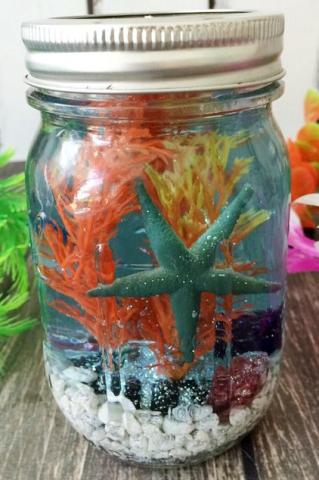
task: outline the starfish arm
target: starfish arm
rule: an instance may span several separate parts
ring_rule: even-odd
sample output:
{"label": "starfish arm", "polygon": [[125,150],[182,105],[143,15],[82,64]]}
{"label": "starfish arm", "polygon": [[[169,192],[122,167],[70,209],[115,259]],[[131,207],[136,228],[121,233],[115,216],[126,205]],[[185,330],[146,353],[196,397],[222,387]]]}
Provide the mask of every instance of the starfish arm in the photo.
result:
{"label": "starfish arm", "polygon": [[116,279],[112,284],[102,284],[87,293],[91,297],[107,297],[111,296],[128,297],[146,297],[153,296],[165,293],[171,293],[177,290],[182,282],[182,280],[176,273],[167,271],[166,269],[160,267],[148,271],[144,271]]}
{"label": "starfish arm", "polygon": [[203,269],[211,266],[214,260],[217,246],[219,243],[227,239],[231,234],[244,207],[250,199],[253,193],[253,189],[250,185],[246,184],[241,191],[228,207],[224,209],[219,217],[194,244],[190,250],[191,253],[196,256],[198,260],[202,265]]}
{"label": "starfish arm", "polygon": [[180,349],[183,355],[183,360],[186,362],[192,362],[194,357],[195,339],[200,306],[200,293],[195,290],[192,286],[186,286],[181,288],[170,296],[176,324],[176,328],[178,333],[180,345]]}
{"label": "starfish arm", "polygon": [[158,261],[163,267],[167,267],[171,269],[182,269],[186,272],[189,268],[189,264],[192,259],[192,256],[181,240],[176,234],[172,227],[167,222],[158,208],[154,204],[147,192],[143,183],[138,181],[136,188],[141,206],[145,229],[149,239],[152,249],[155,254]]}
{"label": "starfish arm", "polygon": [[252,277],[229,270],[215,270],[211,269],[208,271],[201,275],[195,282],[195,286],[199,292],[204,292],[202,291],[213,293],[216,295],[225,295],[232,294],[236,295],[247,294],[256,294],[273,292],[277,291],[281,288],[280,284]]}

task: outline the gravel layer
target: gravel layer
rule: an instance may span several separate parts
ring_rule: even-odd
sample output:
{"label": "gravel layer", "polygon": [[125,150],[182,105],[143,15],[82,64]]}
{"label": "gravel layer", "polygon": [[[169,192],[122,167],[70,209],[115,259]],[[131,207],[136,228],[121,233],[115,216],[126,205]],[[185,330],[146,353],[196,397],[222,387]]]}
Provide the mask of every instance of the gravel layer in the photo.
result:
{"label": "gravel layer", "polygon": [[96,381],[96,373],[82,367],[69,367],[63,370],[51,363],[46,367],[55,399],[61,410],[76,430],[97,446],[122,459],[145,464],[174,465],[185,463],[196,463],[210,456],[216,455],[234,444],[237,439],[253,428],[270,404],[278,375],[279,361],[273,356],[266,383],[262,390],[254,399],[249,407],[233,408],[230,412],[228,424],[222,423],[209,405],[179,405],[171,410],[165,415],[159,412],[137,409],[131,400],[122,395],[116,396],[108,392],[108,398],[103,394],[97,394],[87,383]]}

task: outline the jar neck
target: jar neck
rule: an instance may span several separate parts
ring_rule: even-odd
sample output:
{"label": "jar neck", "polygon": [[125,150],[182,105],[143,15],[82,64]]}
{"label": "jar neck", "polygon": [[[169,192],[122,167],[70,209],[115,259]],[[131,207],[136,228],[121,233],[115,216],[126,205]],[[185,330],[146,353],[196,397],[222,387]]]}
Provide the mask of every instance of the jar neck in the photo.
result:
{"label": "jar neck", "polygon": [[147,94],[122,95],[112,94],[98,95],[46,92],[36,89],[30,89],[27,93],[29,104],[33,107],[46,114],[58,117],[71,118],[85,118],[93,123],[103,123],[108,120],[114,123],[125,121],[159,123],[170,121],[182,121],[195,119],[206,118],[239,112],[245,110],[265,107],[282,95],[283,85],[280,81],[257,89],[227,90],[198,92]]}

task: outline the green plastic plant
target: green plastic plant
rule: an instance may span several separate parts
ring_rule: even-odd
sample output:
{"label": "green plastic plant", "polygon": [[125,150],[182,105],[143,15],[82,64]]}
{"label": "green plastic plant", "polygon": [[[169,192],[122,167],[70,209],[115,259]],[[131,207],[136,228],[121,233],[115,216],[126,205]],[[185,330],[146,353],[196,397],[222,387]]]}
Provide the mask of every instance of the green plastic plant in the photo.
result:
{"label": "green plastic plant", "polygon": [[[18,310],[26,303],[29,297],[29,278],[26,257],[29,246],[29,238],[27,220],[27,212],[24,181],[24,172],[4,178],[0,178],[0,337],[8,337],[17,334],[30,328],[35,325],[36,320],[29,318],[22,318]],[[2,168],[9,162],[13,154],[12,148],[0,155],[0,173]]]}

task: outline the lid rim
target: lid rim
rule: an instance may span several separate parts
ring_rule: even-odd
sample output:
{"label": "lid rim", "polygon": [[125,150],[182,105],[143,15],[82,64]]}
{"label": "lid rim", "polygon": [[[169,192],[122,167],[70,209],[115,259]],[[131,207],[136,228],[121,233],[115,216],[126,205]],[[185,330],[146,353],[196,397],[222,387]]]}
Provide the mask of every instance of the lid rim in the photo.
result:
{"label": "lid rim", "polygon": [[[88,17],[50,19],[43,22],[27,22],[22,25],[22,37],[28,52],[27,65],[33,86],[50,89],[57,86],[62,89],[78,88],[81,83],[86,85],[90,91],[96,87],[100,92],[103,88],[97,85],[97,79],[104,83],[104,91],[119,92],[124,84],[133,92],[143,91],[184,91],[187,85],[193,90],[200,90],[203,85],[213,88],[230,88],[234,86],[268,83],[271,78],[279,79],[284,75],[280,60],[284,27],[284,16],[275,14],[262,14],[258,12],[228,12],[208,11],[195,14],[187,12],[176,13],[164,18],[163,13],[156,16],[137,16],[103,17],[103,21],[96,22],[95,17]],[[164,84],[168,78],[177,85],[159,86],[159,80],[163,77]],[[142,76],[146,78],[125,82],[124,76]],[[198,81],[198,89],[194,83]]]}
{"label": "lid rim", "polygon": [[248,82],[219,83],[204,84],[199,86],[190,85],[186,86],[165,87],[151,86],[135,88],[131,87],[111,87],[103,82],[93,84],[92,83],[74,83],[42,81],[29,75],[25,76],[25,83],[29,86],[42,91],[47,92],[54,91],[62,93],[95,94],[117,94],[122,95],[129,94],[168,93],[191,92],[200,92],[216,90],[227,90],[236,89],[259,88],[282,80],[286,73],[283,68],[281,71],[271,77]]}

